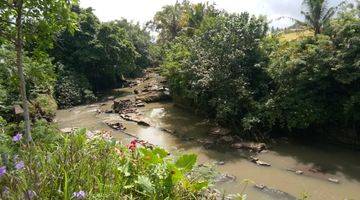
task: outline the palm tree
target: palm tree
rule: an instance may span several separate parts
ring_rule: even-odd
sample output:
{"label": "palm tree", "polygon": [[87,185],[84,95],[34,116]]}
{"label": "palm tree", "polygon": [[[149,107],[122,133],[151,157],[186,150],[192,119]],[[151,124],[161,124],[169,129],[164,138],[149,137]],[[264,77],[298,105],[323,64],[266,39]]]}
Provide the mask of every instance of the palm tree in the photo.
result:
{"label": "palm tree", "polygon": [[329,23],[331,18],[335,15],[338,6],[334,7],[330,7],[328,1],[326,0],[303,0],[303,2],[304,10],[300,12],[303,14],[305,18],[305,22],[299,22],[299,23],[308,27],[309,27],[314,30],[314,33],[316,37],[316,35],[321,33],[325,25]]}

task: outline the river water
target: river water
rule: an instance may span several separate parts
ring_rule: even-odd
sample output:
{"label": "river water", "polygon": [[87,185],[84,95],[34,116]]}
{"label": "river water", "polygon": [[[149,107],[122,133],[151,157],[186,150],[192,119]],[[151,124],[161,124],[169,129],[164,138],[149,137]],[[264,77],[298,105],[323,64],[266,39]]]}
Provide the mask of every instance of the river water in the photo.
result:
{"label": "river water", "polygon": [[[308,194],[313,200],[338,200],[349,199],[360,200],[360,152],[347,150],[331,146],[308,145],[284,141],[272,146],[268,152],[257,155],[260,160],[271,163],[272,167],[260,167],[249,161],[249,153],[221,146],[209,149],[205,148],[197,142],[197,139],[206,138],[211,125],[208,121],[176,106],[172,102],[162,103],[152,103],[140,108],[140,112],[151,120],[155,127],[146,127],[140,126],[135,123],[122,120],[118,114],[97,113],[98,109],[111,106],[112,101],[107,101],[98,103],[58,111],[56,120],[61,128],[74,127],[85,127],[91,130],[109,130],[115,138],[125,143],[130,141],[131,137],[118,131],[113,130],[104,124],[103,120],[118,120],[125,125],[126,131],[137,136],[142,139],[171,151],[180,151],[188,153],[194,153],[198,155],[198,163],[205,163],[210,164],[221,161],[224,165],[214,165],[219,172],[236,176],[236,180],[231,182],[219,183],[215,186],[220,190],[227,193],[237,193],[242,191],[244,184],[242,180],[247,179],[252,180],[245,191],[250,200],[279,199],[283,198],[271,192],[265,192],[253,186],[257,184],[262,184],[268,187],[283,191],[295,197],[300,197],[304,194]],[[176,136],[162,131],[159,127],[174,130],[180,134]],[[121,89],[122,95],[128,96],[133,94],[129,89]],[[303,170],[303,174],[299,175],[286,169]],[[329,178],[338,179],[339,183],[329,182]],[[313,169],[319,169],[317,173]],[[189,140],[183,138],[194,138]]]}

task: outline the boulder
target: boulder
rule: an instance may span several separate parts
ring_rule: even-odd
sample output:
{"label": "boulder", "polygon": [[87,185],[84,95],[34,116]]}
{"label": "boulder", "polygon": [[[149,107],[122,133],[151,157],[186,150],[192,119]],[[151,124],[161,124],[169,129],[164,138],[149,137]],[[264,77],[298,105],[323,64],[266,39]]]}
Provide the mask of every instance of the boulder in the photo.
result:
{"label": "boulder", "polygon": [[122,100],[118,99],[117,99],[113,101],[113,105],[112,107],[116,112],[120,112],[121,111],[132,107],[133,106],[133,102],[129,99]]}
{"label": "boulder", "polygon": [[114,121],[105,121],[104,123],[113,129],[118,130],[124,130],[126,129],[123,125],[122,123]]}
{"label": "boulder", "polygon": [[135,113],[132,113],[128,114],[120,114],[120,115],[124,120],[129,121],[135,122],[139,125],[146,126],[151,126],[150,122],[144,118],[139,115],[133,114]]}

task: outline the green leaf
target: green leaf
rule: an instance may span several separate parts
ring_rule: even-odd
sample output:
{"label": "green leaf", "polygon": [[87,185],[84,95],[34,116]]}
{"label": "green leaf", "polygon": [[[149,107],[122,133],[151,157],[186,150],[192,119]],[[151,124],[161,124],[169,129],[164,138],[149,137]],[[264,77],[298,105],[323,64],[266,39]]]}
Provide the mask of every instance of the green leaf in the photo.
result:
{"label": "green leaf", "polygon": [[187,172],[193,169],[194,166],[196,162],[197,158],[198,157],[194,154],[190,154],[188,155],[184,155],[179,158],[176,162],[176,164],[175,162],[176,167],[180,168],[186,171]]}
{"label": "green leaf", "polygon": [[165,150],[161,148],[157,147],[154,149],[153,148],[153,153],[156,154],[161,158],[165,158],[169,153]]}
{"label": "green leaf", "polygon": [[140,175],[139,177],[138,175],[138,180],[136,181],[139,186],[146,192],[152,194],[154,192],[154,188],[153,185],[148,177]]}
{"label": "green leaf", "polygon": [[200,181],[202,182],[197,182],[192,184],[192,188],[194,191],[198,191],[208,187],[209,185],[210,184],[206,181]]}

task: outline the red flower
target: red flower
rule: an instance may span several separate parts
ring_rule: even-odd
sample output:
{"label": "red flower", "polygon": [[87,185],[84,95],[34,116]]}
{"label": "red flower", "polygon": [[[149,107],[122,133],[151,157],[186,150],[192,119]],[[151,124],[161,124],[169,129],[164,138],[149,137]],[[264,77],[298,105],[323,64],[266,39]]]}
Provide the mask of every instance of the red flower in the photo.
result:
{"label": "red flower", "polygon": [[132,140],[128,146],[128,148],[132,151],[134,151],[136,148],[137,140]]}

